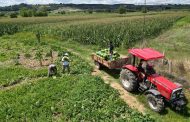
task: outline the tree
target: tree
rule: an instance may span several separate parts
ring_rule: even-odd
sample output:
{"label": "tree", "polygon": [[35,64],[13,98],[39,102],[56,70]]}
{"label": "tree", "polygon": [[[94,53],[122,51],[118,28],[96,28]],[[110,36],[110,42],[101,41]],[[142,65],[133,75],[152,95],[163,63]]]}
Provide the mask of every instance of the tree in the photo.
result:
{"label": "tree", "polygon": [[67,13],[63,10],[64,11],[58,12],[61,14],[65,14]]}
{"label": "tree", "polygon": [[146,7],[143,7],[142,9],[142,13],[147,13],[147,11],[148,11]]}
{"label": "tree", "polygon": [[93,10],[89,9],[88,12],[90,14],[94,13],[93,12]]}
{"label": "tree", "polygon": [[35,17],[48,16],[48,8],[45,6],[40,6],[38,10],[34,9],[33,8],[33,13]]}
{"label": "tree", "polygon": [[124,6],[120,6],[118,10],[120,14],[125,14],[126,12],[126,8]]}
{"label": "tree", "polygon": [[23,17],[32,17],[33,15],[33,10],[31,9],[25,8],[27,7],[24,7],[20,9],[20,15]]}

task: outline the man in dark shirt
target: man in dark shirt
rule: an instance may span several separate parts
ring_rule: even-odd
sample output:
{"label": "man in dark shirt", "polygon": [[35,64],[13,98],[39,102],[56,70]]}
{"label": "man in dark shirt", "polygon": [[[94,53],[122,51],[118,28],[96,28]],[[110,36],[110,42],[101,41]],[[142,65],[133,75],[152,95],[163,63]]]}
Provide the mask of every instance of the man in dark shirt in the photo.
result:
{"label": "man in dark shirt", "polygon": [[112,60],[113,52],[114,48],[113,43],[111,40],[109,46],[110,59],[111,60]]}
{"label": "man in dark shirt", "polygon": [[57,68],[55,64],[52,64],[48,66],[48,77],[52,77],[52,76],[57,74]]}

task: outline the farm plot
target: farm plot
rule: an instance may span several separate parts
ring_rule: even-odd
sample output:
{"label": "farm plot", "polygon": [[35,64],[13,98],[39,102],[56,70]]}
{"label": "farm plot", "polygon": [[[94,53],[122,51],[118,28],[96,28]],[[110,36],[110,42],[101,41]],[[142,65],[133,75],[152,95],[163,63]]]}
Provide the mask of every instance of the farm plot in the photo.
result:
{"label": "farm plot", "polygon": [[[35,34],[33,33],[21,33],[11,36],[7,36],[7,35],[0,38],[1,42],[0,49],[2,55],[0,57],[0,61],[2,65],[0,65],[0,84],[1,88],[2,86],[6,87],[20,82],[24,80],[36,78],[45,77],[47,76],[47,66],[52,63],[50,53],[51,49],[53,51],[55,55],[53,61],[58,67],[60,71],[58,75],[60,75],[62,67],[61,66],[61,58],[64,52],[68,51],[62,47],[58,44],[54,43],[46,43],[47,40],[42,40],[41,42],[41,46],[39,47],[35,38]],[[92,68],[87,66],[85,61],[81,61],[80,57],[76,56],[71,53],[70,52],[71,59],[75,59],[71,62],[72,67],[71,74],[89,74],[92,70]],[[41,52],[42,61],[42,65],[41,67],[38,58],[35,54],[40,50]]]}
{"label": "farm plot", "polygon": [[117,47],[121,47],[128,48],[134,46],[135,42],[141,41],[145,38],[148,38],[153,37],[172,26],[174,22],[183,17],[183,15],[174,14],[171,15],[153,15],[146,18],[146,22],[144,26],[143,21],[143,17],[139,16],[139,17],[126,18],[128,17],[121,18],[107,19],[92,21],[87,21],[84,23],[80,22],[71,24],[63,24],[59,23],[47,24],[49,25],[43,24],[33,25],[25,28],[26,30],[31,31],[39,31],[43,33],[43,34],[52,35],[57,38],[64,40],[72,39],[73,40],[83,44],[87,44],[98,45],[102,47],[106,46],[108,44],[109,40],[113,41],[114,43]]}
{"label": "farm plot", "polygon": [[155,121],[147,115],[143,115],[136,111],[128,107],[122,100],[118,98],[118,93],[103,82],[100,78],[87,75],[83,75],[81,76],[64,76],[63,78],[59,78],[55,80],[49,79],[40,80],[36,83],[31,83],[18,88],[7,91],[0,92],[1,103],[0,104],[0,119],[4,121],[54,121],[58,120],[67,121],[129,121],[140,122]]}
{"label": "farm plot", "polygon": [[[44,68],[42,65],[42,71],[39,69],[28,68],[19,65],[9,64],[6,66],[2,66],[2,69],[0,77],[1,80],[8,81],[7,78],[14,79],[36,77],[34,82],[31,80],[19,86],[14,87],[10,89],[4,89],[0,90],[0,120],[5,121],[132,121],[137,122],[142,121],[154,121],[154,119],[148,115],[144,115],[130,108],[120,99],[117,91],[113,89],[102,80],[98,77],[91,76],[92,67],[87,63],[79,57],[74,55],[70,52],[71,60],[71,73],[62,75],[59,73],[56,79],[48,78],[38,79],[42,76],[37,75],[46,73],[46,65]],[[19,33],[12,36],[5,36],[1,37],[2,41],[8,43],[12,43],[17,42],[18,46],[22,44],[22,50],[17,50],[17,48],[12,48],[15,46],[10,44],[11,51],[17,51],[17,53],[25,53],[22,51],[32,50],[36,44],[35,40],[31,40],[35,38],[35,34],[31,33]],[[46,51],[50,48],[58,53],[58,57],[55,63],[57,64],[59,71],[61,70],[60,57],[65,50],[60,43],[51,43],[51,40],[46,40],[46,38],[42,38],[41,43],[45,45],[39,47],[45,51]],[[2,47],[1,50],[5,50]]]}

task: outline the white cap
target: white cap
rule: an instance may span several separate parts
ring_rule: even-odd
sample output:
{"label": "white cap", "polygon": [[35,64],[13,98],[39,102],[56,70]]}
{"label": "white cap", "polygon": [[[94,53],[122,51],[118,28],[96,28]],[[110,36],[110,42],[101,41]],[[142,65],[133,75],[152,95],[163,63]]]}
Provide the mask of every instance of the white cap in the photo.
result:
{"label": "white cap", "polygon": [[70,54],[66,53],[65,52],[64,56],[68,56]]}

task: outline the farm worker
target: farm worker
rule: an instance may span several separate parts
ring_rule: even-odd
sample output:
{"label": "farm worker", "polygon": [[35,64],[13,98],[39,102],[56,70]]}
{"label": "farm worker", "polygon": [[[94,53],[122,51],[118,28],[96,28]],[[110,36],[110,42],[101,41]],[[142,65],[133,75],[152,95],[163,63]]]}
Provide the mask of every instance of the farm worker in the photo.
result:
{"label": "farm worker", "polygon": [[109,46],[110,59],[111,60],[112,60],[113,52],[114,48],[113,43],[111,40]]}
{"label": "farm worker", "polygon": [[141,74],[143,77],[143,81],[146,81],[147,77],[146,73],[147,61],[146,61],[143,59],[141,59],[138,67],[139,71],[143,72]]}
{"label": "farm worker", "polygon": [[62,71],[64,74],[66,69],[67,70],[69,74],[70,70],[70,63],[69,54],[67,53],[66,52],[63,56],[62,61],[63,65],[63,69]]}
{"label": "farm worker", "polygon": [[154,62],[155,61],[151,60],[147,62],[146,73],[149,75],[155,74],[156,73],[154,69]]}
{"label": "farm worker", "polygon": [[141,71],[142,69],[144,80],[145,82],[147,78],[147,75],[155,74],[155,71],[153,67],[154,67],[153,61],[146,61],[143,59],[141,59],[140,62],[139,66],[140,65],[139,67]]}
{"label": "farm worker", "polygon": [[52,76],[57,74],[57,68],[55,64],[52,64],[48,66],[48,77],[52,77]]}

